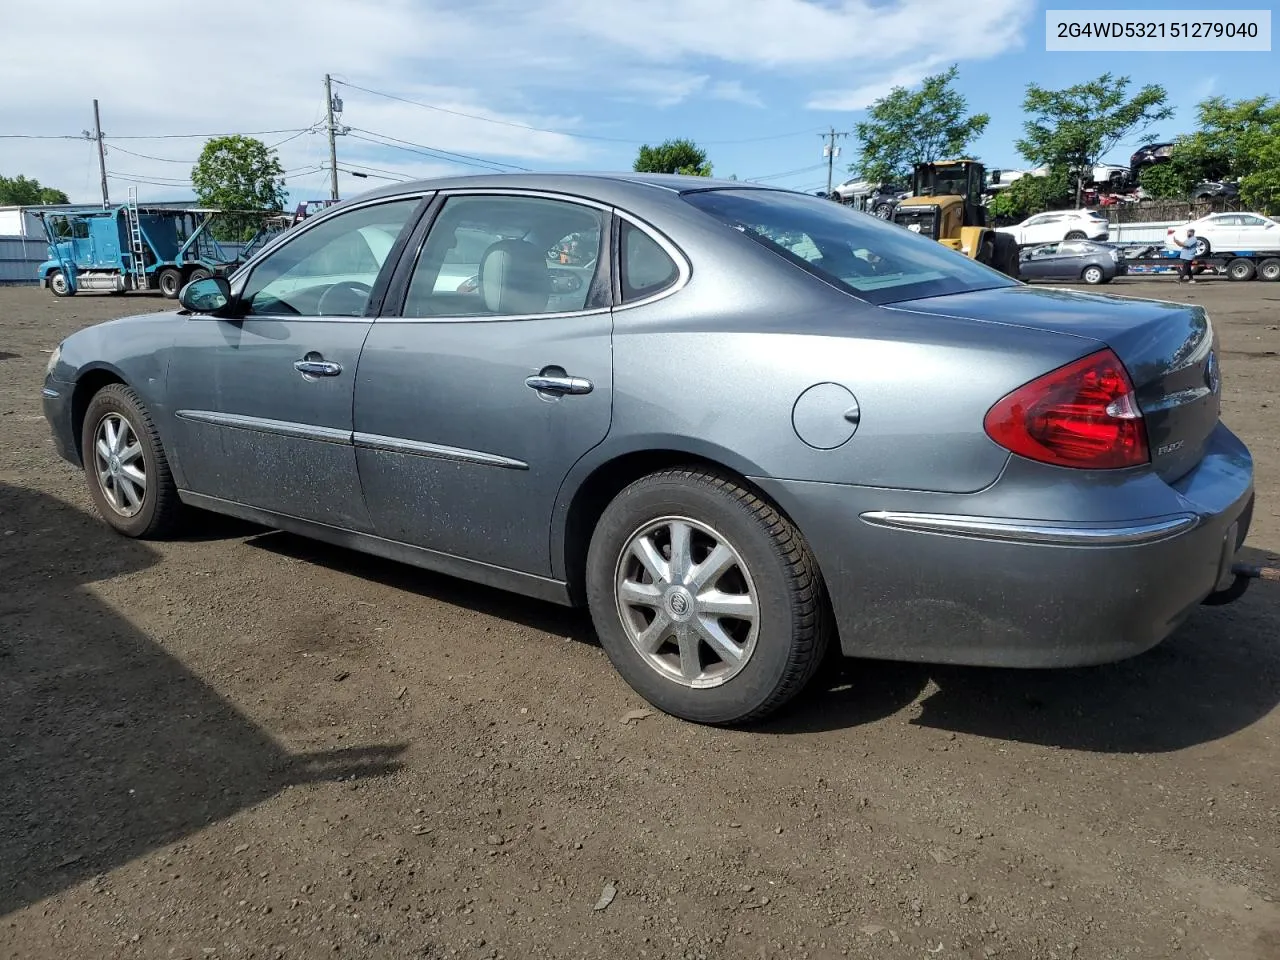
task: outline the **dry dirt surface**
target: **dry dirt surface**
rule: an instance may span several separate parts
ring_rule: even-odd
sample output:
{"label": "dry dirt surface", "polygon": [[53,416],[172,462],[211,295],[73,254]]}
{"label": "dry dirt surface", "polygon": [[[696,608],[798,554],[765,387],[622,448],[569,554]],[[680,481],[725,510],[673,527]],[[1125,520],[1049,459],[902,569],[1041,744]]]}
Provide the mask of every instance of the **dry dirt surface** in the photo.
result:
{"label": "dry dirt surface", "polygon": [[[1181,631],[1147,655],[1101,669],[1021,672],[850,662],[783,717],[749,731],[710,730],[649,712],[612,671],[584,616],[216,517],[184,541],[145,545],[113,535],[93,515],[82,476],[54,456],[38,398],[47,355],[65,334],[111,316],[170,307],[160,298],[89,295],[58,301],[42,290],[4,288],[0,301],[0,958],[530,958],[1169,958],[1276,960],[1280,954],[1280,585],[1257,583],[1237,605],[1201,609]],[[1204,302],[1222,331],[1226,419],[1253,447],[1259,499],[1249,546],[1260,559],[1280,551],[1280,284],[1207,281],[1188,288],[1165,279],[1121,281],[1110,292]]]}

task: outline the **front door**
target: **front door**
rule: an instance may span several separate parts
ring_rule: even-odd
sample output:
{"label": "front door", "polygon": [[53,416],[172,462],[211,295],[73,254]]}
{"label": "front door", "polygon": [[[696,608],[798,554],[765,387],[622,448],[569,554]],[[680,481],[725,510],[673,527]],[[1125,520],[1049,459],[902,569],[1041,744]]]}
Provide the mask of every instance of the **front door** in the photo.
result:
{"label": "front door", "polygon": [[1057,255],[1059,245],[1054,243],[1037,246],[1023,254],[1026,258],[1020,263],[1020,272],[1023,277],[1030,279],[1046,279],[1052,276],[1052,266],[1053,260]]}
{"label": "front door", "polygon": [[304,228],[261,260],[234,293],[238,306],[235,320],[194,315],[189,317],[174,346],[166,377],[176,427],[175,458],[182,487],[195,493],[295,517],[363,531],[369,528],[352,445],[352,405],[359,354],[372,324],[368,308],[398,236],[422,202],[418,196],[362,206]]}
{"label": "front door", "polygon": [[[354,436],[360,475],[375,532],[382,537],[524,573],[550,575],[550,519],[558,489],[573,464],[608,434],[612,405],[612,365],[608,267],[609,212],[577,202],[520,194],[450,195],[438,210],[415,264],[406,257],[407,287],[400,315],[377,318],[362,355],[355,397]],[[396,311],[389,297],[385,313]]]}

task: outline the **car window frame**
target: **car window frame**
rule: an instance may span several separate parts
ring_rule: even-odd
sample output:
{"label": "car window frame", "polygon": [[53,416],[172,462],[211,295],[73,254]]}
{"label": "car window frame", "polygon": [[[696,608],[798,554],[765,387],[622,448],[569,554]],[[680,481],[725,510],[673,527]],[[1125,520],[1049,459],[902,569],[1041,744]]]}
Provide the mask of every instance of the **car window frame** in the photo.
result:
{"label": "car window frame", "polygon": [[[614,209],[610,204],[580,195],[544,189],[526,189],[510,187],[458,187],[437,191],[424,211],[400,253],[382,302],[382,309],[374,321],[435,323],[478,322],[501,322],[574,318],[609,312],[614,306],[613,287],[615,274],[612,257],[608,255],[616,229]],[[579,310],[526,314],[485,315],[481,314],[428,316],[406,315],[404,311],[413,277],[427,241],[449,199],[466,196],[505,197],[516,199],[539,199],[566,202],[600,211],[605,216],[601,226],[602,242],[596,273],[589,288],[585,307]]]}
{"label": "car window frame", "polygon": [[[436,190],[422,190],[351,201],[350,205],[340,204],[329,208],[319,215],[287,230],[279,242],[270,244],[230,277],[232,309],[224,318],[239,321],[254,319],[336,322],[368,322],[380,313],[391,281],[404,249],[430,205]],[[309,231],[344,215],[377,206],[408,201],[417,200],[379,269],[362,314],[358,316],[310,316],[276,313],[247,313],[241,297],[250,279],[259,267],[290,244],[295,243]]]}

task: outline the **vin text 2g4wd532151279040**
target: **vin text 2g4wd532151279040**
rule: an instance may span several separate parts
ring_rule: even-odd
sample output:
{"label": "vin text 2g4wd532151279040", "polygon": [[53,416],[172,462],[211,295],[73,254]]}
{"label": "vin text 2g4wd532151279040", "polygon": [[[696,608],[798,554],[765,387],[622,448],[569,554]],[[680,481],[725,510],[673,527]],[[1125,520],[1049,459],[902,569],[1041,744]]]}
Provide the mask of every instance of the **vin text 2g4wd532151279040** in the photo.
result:
{"label": "vin text 2g4wd532151279040", "polygon": [[1116,660],[1158,644],[1203,601],[1233,586],[1232,562],[1253,513],[1252,458],[1221,420],[1215,331],[1202,307],[1029,287],[905,229],[831,202],[783,190],[694,177],[515,174],[404,183],[340,204],[286,233],[232,275],[187,284],[178,311],[116,320],[71,335],[50,361],[43,402],[60,453],[82,468],[103,519],[128,537],[166,536],[189,508],[217,511],[533,596],[588,607],[605,650],[626,682],[661,710],[702,723],[732,723],[767,716],[801,691],[831,644],[852,657],[1047,668]]}

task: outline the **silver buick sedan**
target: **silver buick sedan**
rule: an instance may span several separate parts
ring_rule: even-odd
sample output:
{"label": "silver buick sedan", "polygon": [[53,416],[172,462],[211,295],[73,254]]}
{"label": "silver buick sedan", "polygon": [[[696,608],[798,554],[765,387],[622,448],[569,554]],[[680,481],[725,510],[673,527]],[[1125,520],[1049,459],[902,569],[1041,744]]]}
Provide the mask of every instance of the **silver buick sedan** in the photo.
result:
{"label": "silver buick sedan", "polygon": [[469,177],[401,184],[347,201],[285,233],[234,274],[188,283],[176,311],[104,322],[68,337],[51,358],[42,397],[59,453],[82,468],[102,518],[126,537],[165,537],[190,509],[215,511],[557,603],[587,605],[604,648],[623,679],[658,709],[693,721],[726,725],[761,718],[793,700],[827,654],[1007,667],[1060,667],[1118,660],[1157,645],[1201,603],[1234,592],[1232,561],[1250,526],[1253,461],[1221,419],[1215,332],[1202,307],[1029,287],[897,226],[816,197],[744,183],[672,176],[532,174]]}

